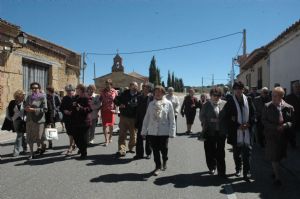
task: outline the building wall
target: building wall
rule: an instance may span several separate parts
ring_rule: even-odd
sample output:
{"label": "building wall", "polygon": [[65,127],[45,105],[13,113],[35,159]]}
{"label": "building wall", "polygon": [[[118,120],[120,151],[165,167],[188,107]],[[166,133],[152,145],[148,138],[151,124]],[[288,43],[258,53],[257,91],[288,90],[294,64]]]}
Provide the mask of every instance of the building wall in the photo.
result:
{"label": "building wall", "polygon": [[134,81],[138,83],[140,89],[143,83],[146,83],[144,82],[145,81],[138,78],[124,74],[123,72],[113,72],[103,77],[96,78],[95,80],[95,84],[98,91],[104,88],[105,86],[105,81],[108,79],[112,79],[114,89],[115,88],[120,88],[129,87],[129,84]]}
{"label": "building wall", "polygon": [[300,30],[290,35],[283,41],[277,44],[270,49],[270,84],[273,88],[274,83],[279,83],[282,87],[286,88],[287,93],[290,93],[290,87],[291,81],[300,80],[300,53],[299,55],[300,49]]}
{"label": "building wall", "polygon": [[2,90],[0,97],[0,118],[3,118],[5,111],[9,101],[13,99],[13,93],[19,89],[23,89],[23,69],[22,62],[23,58],[50,65],[49,72],[49,85],[52,85],[56,91],[63,91],[65,86],[69,84],[77,85],[79,81],[79,77],[74,71],[70,69],[66,69],[66,61],[63,59],[56,56],[50,55],[52,54],[39,53],[39,51],[34,51],[24,48],[11,52],[4,66],[0,66],[0,91]]}
{"label": "building wall", "polygon": [[258,71],[261,66],[262,70],[262,87],[270,87],[270,72],[269,61],[269,57],[265,57],[260,60],[255,64],[251,67],[240,74],[239,73],[238,80],[243,82],[245,86],[246,84],[247,86],[247,78],[246,76],[250,74],[251,78],[250,86],[248,87],[258,87]]}

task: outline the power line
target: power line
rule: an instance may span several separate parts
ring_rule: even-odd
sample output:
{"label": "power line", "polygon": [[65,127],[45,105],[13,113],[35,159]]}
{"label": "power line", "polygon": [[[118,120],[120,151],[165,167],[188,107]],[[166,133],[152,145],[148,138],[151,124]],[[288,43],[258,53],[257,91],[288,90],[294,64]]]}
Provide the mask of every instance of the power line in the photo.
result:
{"label": "power line", "polygon": [[[237,32],[213,38],[204,40],[191,43],[179,45],[174,46],[170,47],[161,48],[157,49],[143,50],[139,51],[127,52],[119,52],[119,54],[127,55],[134,54],[138,54],[154,52],[169,50],[173,49],[186,47],[199,44],[208,42],[221,39],[232,36],[237,34],[241,34],[242,32],[238,31],[240,32]],[[109,56],[117,54],[115,53],[101,53],[89,52],[85,54],[88,55],[92,55],[105,56]]]}

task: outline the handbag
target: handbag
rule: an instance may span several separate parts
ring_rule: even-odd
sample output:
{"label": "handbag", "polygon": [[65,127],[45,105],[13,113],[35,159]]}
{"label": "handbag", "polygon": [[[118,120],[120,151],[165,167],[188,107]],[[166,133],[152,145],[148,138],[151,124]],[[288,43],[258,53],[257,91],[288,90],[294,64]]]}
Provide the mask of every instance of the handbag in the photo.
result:
{"label": "handbag", "polygon": [[18,128],[18,132],[23,133],[27,132],[26,131],[26,121],[25,121],[22,119],[19,124]]}
{"label": "handbag", "polygon": [[63,115],[61,111],[56,111],[55,118],[55,122],[61,122],[63,119]]}
{"label": "handbag", "polygon": [[46,140],[58,140],[58,132],[56,128],[45,128],[45,136]]}

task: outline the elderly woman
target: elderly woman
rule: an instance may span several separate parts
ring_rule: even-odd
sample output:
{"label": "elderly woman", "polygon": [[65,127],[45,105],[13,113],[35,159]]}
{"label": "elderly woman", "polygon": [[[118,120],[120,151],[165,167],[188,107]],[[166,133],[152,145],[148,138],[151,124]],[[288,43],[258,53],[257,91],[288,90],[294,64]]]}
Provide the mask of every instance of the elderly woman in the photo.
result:
{"label": "elderly woman", "polygon": [[178,97],[174,95],[174,89],[173,87],[169,87],[168,90],[168,94],[166,95],[166,99],[167,99],[172,102],[173,108],[174,110],[175,120],[177,120],[177,116],[179,112],[180,104]]}
{"label": "elderly woman", "polygon": [[[165,89],[161,86],[156,86],[154,90],[154,99],[149,105],[146,114],[144,118],[142,130],[141,135],[145,136],[147,135],[150,141],[151,146],[153,150],[154,160],[156,166],[153,175],[158,176],[161,169],[165,171],[167,167],[168,153],[168,141],[170,136],[172,138],[176,136],[175,133],[176,129],[174,113],[173,107],[171,102],[164,97],[165,93]],[[160,152],[162,155],[163,165],[161,165]]]}
{"label": "elderly woman", "polygon": [[89,144],[93,144],[94,142],[95,134],[95,130],[97,123],[98,119],[98,115],[100,108],[101,105],[99,95],[98,96],[95,92],[96,88],[95,85],[89,85],[87,88],[87,93],[89,98],[90,96],[92,112],[91,115],[92,122],[91,126],[89,130]]}
{"label": "elderly woman", "polygon": [[87,96],[86,93],[86,88],[83,84],[78,84],[76,88],[76,95],[73,101],[71,111],[71,119],[72,131],[71,131],[74,138],[76,144],[79,149],[78,153],[81,154],[80,159],[86,159],[87,155],[87,146],[88,140],[87,142],[88,137],[89,129],[91,125],[91,117],[90,113],[92,112],[91,101]]}
{"label": "elderly woman", "polygon": [[193,125],[196,113],[196,110],[198,106],[198,101],[196,97],[194,96],[195,92],[194,88],[189,90],[189,95],[187,95],[184,99],[183,103],[181,107],[181,114],[184,118],[185,115],[186,119],[187,129],[186,134],[190,134],[192,133],[191,128],[192,130],[192,125]]}
{"label": "elderly woman", "polygon": [[69,140],[69,147],[66,153],[67,156],[72,154],[72,153],[75,148],[75,143],[74,139],[72,135],[72,128],[71,115],[72,111],[73,101],[75,98],[75,88],[71,85],[67,85],[65,88],[65,90],[67,94],[62,98],[62,102],[60,108],[63,114],[63,121],[65,125],[67,136],[68,134]]}
{"label": "elderly woman", "polygon": [[223,113],[223,109],[226,103],[226,101],[220,99],[222,95],[222,90],[218,87],[210,89],[210,94],[211,100],[204,104],[201,110],[200,115],[200,119],[202,123],[203,129],[204,138],[205,138],[204,144],[204,148],[206,157],[206,161],[210,174],[214,174],[217,167],[218,172],[218,176],[223,177],[221,178],[226,178],[225,171],[225,141],[226,135],[220,123],[220,118]]}
{"label": "elderly woman", "polygon": [[21,129],[24,121],[24,108],[25,108],[24,104],[24,100],[25,92],[21,90],[17,90],[14,94],[14,100],[10,101],[9,105],[8,106],[8,113],[13,122],[14,129],[17,135],[14,147],[13,154],[14,157],[19,156],[20,152],[24,151],[24,153],[27,149],[24,133],[25,133],[25,129]]}
{"label": "elderly woman", "polygon": [[112,80],[108,78],[105,82],[105,87],[102,91],[100,95],[101,109],[101,115],[103,130],[105,141],[105,146],[112,142],[112,138],[113,128],[115,121],[115,111],[116,107],[114,103],[115,98],[118,94],[116,90],[112,87]]}
{"label": "elderly woman", "polygon": [[280,160],[286,157],[286,153],[288,140],[288,135],[291,131],[294,124],[294,108],[288,104],[282,99],[285,93],[282,87],[275,87],[272,91],[272,101],[266,104],[264,110],[262,114],[262,122],[264,126],[264,131],[266,142],[266,148],[265,150],[267,159],[269,159],[272,163],[274,182],[272,183],[276,186],[280,186],[281,184],[279,173],[279,164]]}
{"label": "elderly woman", "polygon": [[32,94],[27,97],[25,103],[25,109],[27,117],[26,118],[26,125],[27,141],[29,145],[31,154],[28,159],[30,160],[35,158],[35,154],[33,152],[33,143],[37,143],[38,148],[36,152],[37,153],[41,155],[45,152],[46,145],[43,143],[44,139],[43,137],[45,125],[45,111],[46,113],[48,108],[47,106],[46,95],[41,92],[41,87],[39,83],[35,82],[34,82],[30,84],[31,91],[32,89]]}

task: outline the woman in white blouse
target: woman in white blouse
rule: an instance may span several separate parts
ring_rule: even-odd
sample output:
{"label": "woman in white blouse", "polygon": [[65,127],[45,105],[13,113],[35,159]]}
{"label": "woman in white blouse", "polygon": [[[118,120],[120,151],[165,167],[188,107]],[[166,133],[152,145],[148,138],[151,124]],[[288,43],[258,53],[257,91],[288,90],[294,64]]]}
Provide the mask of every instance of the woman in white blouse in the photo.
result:
{"label": "woman in white blouse", "polygon": [[[171,102],[164,97],[165,93],[165,89],[161,86],[156,86],[154,90],[154,99],[149,105],[143,122],[143,126],[142,130],[141,135],[145,136],[147,135],[150,141],[151,146],[153,150],[154,160],[156,166],[154,171],[154,175],[157,176],[161,170],[166,170],[167,166],[168,154],[168,143],[169,137],[174,138],[176,130],[175,120],[173,107]],[[163,164],[161,164],[160,152],[162,155]]]}
{"label": "woman in white blouse", "polygon": [[26,130],[20,126],[22,126],[22,122],[24,122],[24,98],[25,94],[24,91],[20,90],[17,90],[14,94],[14,100],[11,100],[8,107],[8,113],[13,122],[14,129],[16,133],[17,134],[13,152],[13,155],[14,157],[19,156],[20,152],[22,152],[22,148],[25,153],[27,149],[27,146],[24,135],[25,131]]}

